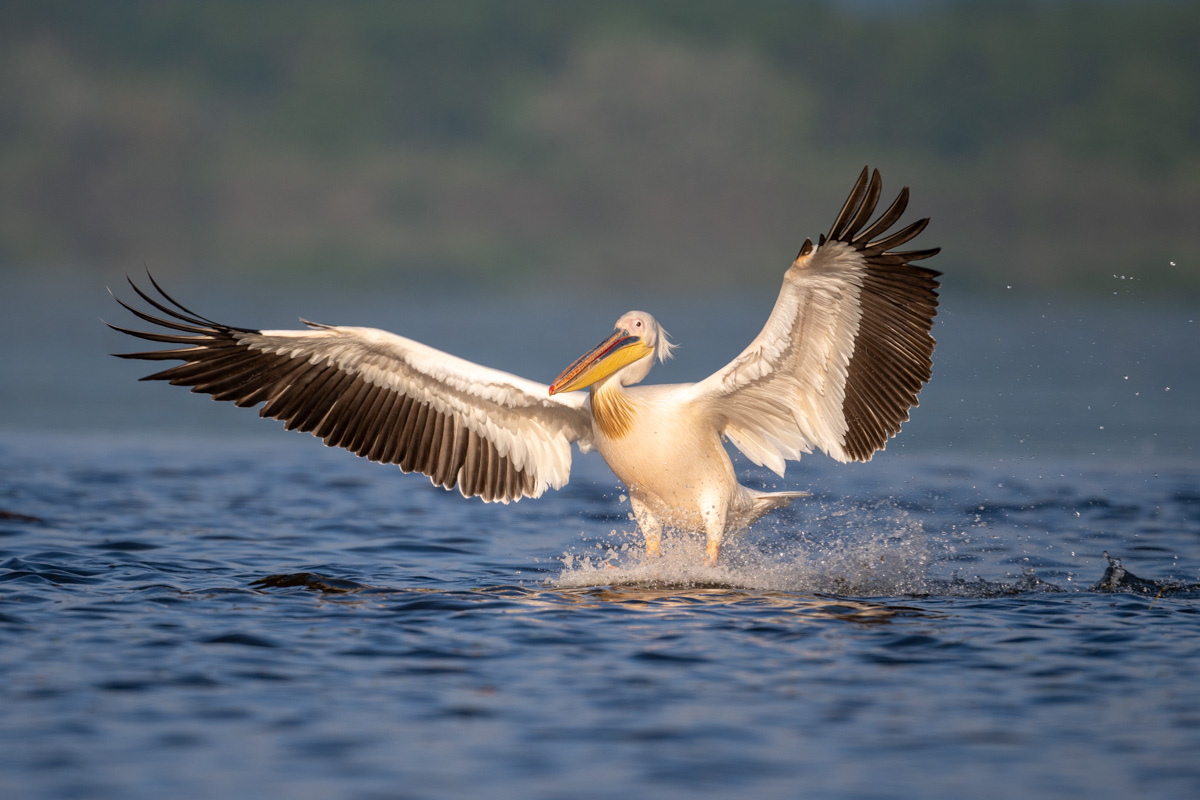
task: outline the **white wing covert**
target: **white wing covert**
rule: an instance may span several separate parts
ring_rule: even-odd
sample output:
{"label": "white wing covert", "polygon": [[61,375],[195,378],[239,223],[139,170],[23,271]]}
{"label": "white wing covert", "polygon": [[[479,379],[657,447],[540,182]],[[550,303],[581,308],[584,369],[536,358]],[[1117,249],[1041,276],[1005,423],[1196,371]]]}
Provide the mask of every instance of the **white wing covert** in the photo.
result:
{"label": "white wing covert", "polygon": [[709,403],[728,439],[751,460],[782,475],[786,460],[797,460],[815,446],[838,461],[867,460],[900,430],[924,383],[930,379],[935,341],[930,334],[937,306],[938,272],[909,264],[938,254],[939,249],[898,252],[892,249],[916,237],[929,222],[923,218],[894,233],[887,234],[907,207],[908,187],[876,221],[868,225],[882,191],[880,173],[864,170],[827,236],[821,236],[816,247],[808,240],[787,272],[778,300],[762,332],[732,363],[695,386],[696,401]]}
{"label": "white wing covert", "polygon": [[259,416],[283,420],[286,429],[310,432],[330,446],[342,447],[376,462],[396,464],[405,472],[419,471],[447,490],[456,486],[464,496],[505,503],[565,485],[569,479],[572,441],[585,451],[592,449],[590,420],[581,393],[549,396],[548,386],[461,359],[420,343],[381,330],[305,323],[311,330],[265,331],[223,325],[195,314],[168,296],[151,277],[152,285],[174,309],[155,300],[130,281],[140,298],[173,319],[156,317],[118,300],[121,305],[143,320],[183,334],[137,331],[110,325],[113,329],[150,341],[188,346],[176,349],[120,354],[122,358],[185,361],[142,380],[165,380],[246,408],[262,403]]}

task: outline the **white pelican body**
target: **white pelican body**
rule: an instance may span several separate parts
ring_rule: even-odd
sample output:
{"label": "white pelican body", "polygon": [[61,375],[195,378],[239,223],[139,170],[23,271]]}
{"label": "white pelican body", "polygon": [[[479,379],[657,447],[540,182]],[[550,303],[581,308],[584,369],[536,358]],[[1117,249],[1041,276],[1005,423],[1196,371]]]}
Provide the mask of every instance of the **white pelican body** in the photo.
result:
{"label": "white pelican body", "polygon": [[[646,538],[648,552],[658,554],[662,527],[703,532],[707,535],[709,561],[715,563],[724,534],[745,527],[767,511],[788,503],[806,492],[762,493],[739,484],[730,458],[723,444],[719,417],[694,391],[694,385],[636,386],[625,388],[614,381],[591,392],[594,444],[618,478],[626,485],[635,517]],[[623,406],[629,422],[615,427],[609,421]]]}
{"label": "white pelican body", "polygon": [[180,349],[123,354],[126,358],[185,361],[146,378],[167,380],[242,406],[264,403],[259,415],[284,420],[286,428],[303,430],[368,458],[426,474],[436,484],[490,501],[508,502],[563,486],[569,478],[572,442],[584,451],[597,449],[627,489],[649,553],[658,554],[663,528],[699,532],[707,536],[707,562],[716,563],[723,537],[806,492],[761,492],[740,485],[723,441],[728,440],[753,461],[783,475],[786,462],[818,448],[839,461],[866,460],[896,434],[930,374],[938,272],[910,265],[938,250],[895,252],[928,224],[924,219],[886,236],[907,205],[908,189],[869,226],[882,189],[879,174],[864,171],[827,236],[806,243],[786,274],[778,300],[762,332],[734,361],[700,383],[640,386],[655,362],[667,359],[673,346],[654,317],[638,310],[622,315],[610,336],[570,366],[549,386],[468,362],[406,338],[378,330],[309,324],[307,331],[261,331],[224,325],[193,314],[154,285],[174,309],[134,288],[143,299],[173,319],[158,318],[121,303],[139,318],[183,334],[115,329],[151,341],[188,345]]}

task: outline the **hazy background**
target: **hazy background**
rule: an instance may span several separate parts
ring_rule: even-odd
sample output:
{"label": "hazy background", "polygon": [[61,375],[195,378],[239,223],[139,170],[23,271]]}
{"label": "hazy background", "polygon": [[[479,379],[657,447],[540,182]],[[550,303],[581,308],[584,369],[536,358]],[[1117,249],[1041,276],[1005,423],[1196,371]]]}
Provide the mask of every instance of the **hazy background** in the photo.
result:
{"label": "hazy background", "polygon": [[465,279],[495,288],[609,286],[631,278],[658,288],[719,289],[734,285],[772,286],[804,238],[825,231],[863,163],[881,167],[887,192],[912,184],[914,212],[935,219],[922,245],[944,246],[938,264],[955,290],[1106,293],[1121,276],[1156,295],[1200,296],[1200,5],[1190,2],[566,2],[141,2],[74,3],[8,0],[0,11],[0,269],[7,272],[119,274],[146,266],[163,276],[259,273],[323,285],[331,281],[438,288]]}
{"label": "hazy background", "polygon": [[683,346],[654,381],[699,379],[732,357],[758,332],[798,246],[827,229],[864,163],[881,168],[888,200],[905,183],[914,187],[910,215],[934,219],[917,246],[944,248],[929,265],[945,271],[934,377],[904,435],[889,448],[1033,458],[1051,453],[1150,458],[1200,452],[1200,336],[1194,312],[1200,291],[1200,4],[1193,2],[533,2],[20,2],[0,5],[0,280],[0,430],[162,430],[280,434],[244,411],[133,381],[153,368],[107,357],[138,346],[97,321],[131,322],[103,291],[148,268],[189,306],[235,326],[292,327],[297,317],[382,327],[546,383],[631,306],[653,311]]}

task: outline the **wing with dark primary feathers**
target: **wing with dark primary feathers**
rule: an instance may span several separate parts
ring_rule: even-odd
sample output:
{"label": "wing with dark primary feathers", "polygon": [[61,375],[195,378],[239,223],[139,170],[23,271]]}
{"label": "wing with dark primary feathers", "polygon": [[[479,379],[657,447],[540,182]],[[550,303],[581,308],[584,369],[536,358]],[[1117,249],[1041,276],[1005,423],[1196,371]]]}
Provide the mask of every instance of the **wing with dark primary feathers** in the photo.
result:
{"label": "wing with dark primary feathers", "polygon": [[462,494],[505,503],[565,485],[569,479],[572,441],[586,451],[591,448],[591,424],[582,393],[549,396],[547,386],[461,359],[414,341],[377,329],[332,326],[306,322],[310,330],[262,331],[225,325],[195,314],[168,296],[151,276],[150,280],[166,305],[129,283],[143,300],[165,316],[155,316],[114,298],[137,317],[161,329],[147,332],[110,325],[113,329],[138,338],[181,348],[121,354],[120,358],[183,362],[142,379],[167,381],[245,408],[261,404],[260,416],[283,420],[286,429],[310,432],[330,446],[341,447],[374,461],[398,465],[404,472],[419,471],[447,489],[457,486]]}
{"label": "wing with dark primary feathers", "polygon": [[936,255],[938,249],[896,251],[926,228],[926,218],[888,234],[907,206],[909,191],[906,186],[887,210],[871,223],[882,191],[880,175],[865,168],[827,236],[821,236],[816,247],[807,240],[786,275],[778,300],[762,332],[737,358],[720,371],[696,385],[697,399],[709,403],[722,422],[725,435],[749,458],[782,474],[786,460],[796,460],[815,446],[839,461],[867,460],[898,432],[931,374],[934,341],[931,330],[938,303],[938,272],[910,263]]}

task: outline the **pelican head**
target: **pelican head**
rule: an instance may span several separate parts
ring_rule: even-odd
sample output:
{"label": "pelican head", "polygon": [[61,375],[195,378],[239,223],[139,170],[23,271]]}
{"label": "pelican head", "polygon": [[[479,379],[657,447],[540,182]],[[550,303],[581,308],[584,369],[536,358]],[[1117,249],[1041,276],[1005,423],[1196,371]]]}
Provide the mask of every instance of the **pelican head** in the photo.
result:
{"label": "pelican head", "polygon": [[639,382],[647,376],[655,360],[666,361],[675,345],[670,342],[666,333],[651,314],[640,311],[629,311],[619,318],[611,335],[578,359],[558,376],[550,387],[550,395],[585,388],[613,375],[621,385],[631,385]]}

